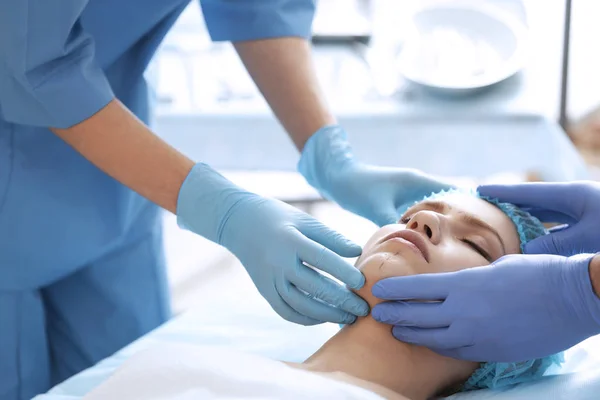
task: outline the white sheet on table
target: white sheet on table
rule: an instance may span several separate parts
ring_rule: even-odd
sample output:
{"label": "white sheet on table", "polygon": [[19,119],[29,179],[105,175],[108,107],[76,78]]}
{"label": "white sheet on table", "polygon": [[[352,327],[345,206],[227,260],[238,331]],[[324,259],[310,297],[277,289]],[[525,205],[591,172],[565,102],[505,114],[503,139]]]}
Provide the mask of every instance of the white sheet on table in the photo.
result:
{"label": "white sheet on table", "polygon": [[[284,364],[261,356],[245,353],[222,346],[200,346],[192,344],[157,344],[136,354],[126,362],[106,381],[84,398],[88,400],[121,399],[134,400],[139,399],[150,400],[167,399],[178,400],[197,399],[218,400],[245,399],[350,399],[381,400],[380,396],[355,386],[289,367]],[[590,354],[583,346],[569,351],[566,363],[559,376],[552,376],[499,391],[483,390],[458,394],[449,398],[460,400],[597,400],[600,389],[600,365],[597,354]],[[589,339],[587,349],[595,348],[600,338]]]}
{"label": "white sheet on table", "polygon": [[[270,359],[301,362],[312,354],[338,330],[337,326],[330,324],[306,327],[289,323],[277,316],[260,296],[252,297],[243,292],[237,298],[234,292],[216,302],[205,305],[170,322],[165,326],[88,370],[54,388],[48,394],[39,396],[35,400],[78,400],[94,388],[104,383],[117,368],[140,352],[158,345],[223,346]],[[597,400],[600,387],[600,335],[587,341],[566,352],[566,363],[559,373],[569,375],[517,386],[504,392],[480,391],[455,395],[451,400],[505,400]]]}
{"label": "white sheet on table", "polygon": [[140,352],[127,361],[105,382],[83,398],[89,400],[104,400],[108,399],[147,400],[170,399],[174,400],[251,399],[280,399],[293,400],[297,399],[382,400],[381,397],[365,389],[290,367],[282,363],[258,356],[243,353],[222,347],[209,347],[182,345],[161,345]]}

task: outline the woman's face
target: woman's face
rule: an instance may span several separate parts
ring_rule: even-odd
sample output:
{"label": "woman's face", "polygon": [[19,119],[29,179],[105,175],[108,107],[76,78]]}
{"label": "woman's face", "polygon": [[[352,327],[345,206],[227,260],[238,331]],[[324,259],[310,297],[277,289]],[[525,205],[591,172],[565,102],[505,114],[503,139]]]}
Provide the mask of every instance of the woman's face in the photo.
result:
{"label": "woman's face", "polygon": [[366,284],[358,293],[372,306],[380,301],[372,296],[371,288],[374,283],[384,278],[427,273],[451,272],[473,267],[486,265],[506,254],[515,254],[520,252],[520,244],[517,231],[509,217],[492,204],[470,195],[454,193],[437,200],[422,202],[407,210],[398,223],[382,227],[371,237],[364,247],[361,257],[357,260],[356,267],[365,274]]}

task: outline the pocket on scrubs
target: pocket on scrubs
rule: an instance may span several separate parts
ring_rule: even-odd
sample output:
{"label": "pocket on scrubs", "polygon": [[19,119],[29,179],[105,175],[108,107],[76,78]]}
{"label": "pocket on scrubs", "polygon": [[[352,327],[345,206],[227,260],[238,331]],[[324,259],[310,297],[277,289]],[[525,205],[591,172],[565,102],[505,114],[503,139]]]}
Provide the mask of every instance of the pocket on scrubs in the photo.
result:
{"label": "pocket on scrubs", "polygon": [[10,182],[13,166],[14,131],[12,125],[7,123],[0,118],[0,213],[2,213],[3,207]]}

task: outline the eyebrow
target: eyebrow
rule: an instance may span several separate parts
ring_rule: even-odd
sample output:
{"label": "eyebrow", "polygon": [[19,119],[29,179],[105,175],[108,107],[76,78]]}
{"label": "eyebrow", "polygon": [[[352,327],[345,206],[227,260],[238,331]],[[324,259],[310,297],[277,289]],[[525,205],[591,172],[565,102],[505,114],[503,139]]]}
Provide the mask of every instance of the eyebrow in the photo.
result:
{"label": "eyebrow", "polygon": [[[463,222],[464,222],[471,226],[485,230],[493,234],[498,240],[500,242],[503,254],[506,254],[505,245],[497,230],[479,218],[472,214],[458,209],[457,213]],[[426,208],[439,213],[443,214],[454,209],[449,204],[439,201],[425,201],[416,205],[415,208]]]}
{"label": "eyebrow", "polygon": [[[505,246],[503,241],[497,230],[482,220],[475,216],[469,213],[462,211],[457,211],[457,213],[464,222],[472,226],[480,228],[488,231],[494,235],[498,240],[500,242],[503,254],[506,254]],[[449,209],[452,208],[448,205]]]}

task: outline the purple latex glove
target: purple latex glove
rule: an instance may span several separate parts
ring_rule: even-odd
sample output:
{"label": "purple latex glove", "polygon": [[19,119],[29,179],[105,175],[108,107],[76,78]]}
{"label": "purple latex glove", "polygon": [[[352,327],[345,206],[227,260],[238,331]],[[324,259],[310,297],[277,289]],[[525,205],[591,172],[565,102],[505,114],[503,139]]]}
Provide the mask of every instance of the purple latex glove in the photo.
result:
{"label": "purple latex glove", "polygon": [[[516,255],[504,257],[488,266],[451,273],[392,278],[380,281],[373,288],[373,294],[379,298],[394,301],[377,305],[373,310],[373,317],[382,322],[395,325],[392,332],[400,340],[429,347],[445,355],[469,360],[510,362],[546,356],[565,349],[592,335],[600,333],[600,301],[592,289],[588,267],[591,255],[562,257],[580,253],[594,253],[600,251],[600,236],[596,230],[600,217],[600,185],[593,182],[574,182],[570,183],[536,183],[513,185],[492,185],[479,187],[480,194],[515,204],[544,221],[567,224],[553,230],[552,234],[535,239],[525,246],[526,253],[547,253],[556,255]],[[414,303],[407,300],[440,300],[436,303]]]}
{"label": "purple latex glove", "polygon": [[[428,347],[444,356],[475,361],[515,362],[544,357],[564,350],[593,335],[600,333],[600,300],[593,291],[588,268],[592,255],[581,255],[569,257],[550,255],[508,255],[488,266],[441,274],[428,274],[390,278],[380,281],[373,286],[373,295],[391,301],[376,305],[372,312],[373,318],[381,322],[394,325],[393,334],[398,340]],[[431,303],[410,302],[414,299],[436,301]]]}
{"label": "purple latex glove", "polygon": [[515,204],[535,216],[543,222],[551,222],[565,224],[551,230],[552,234],[538,238],[528,243],[525,247],[525,252],[529,254],[554,254],[566,256],[583,253],[594,253],[600,251],[600,234],[598,228],[600,221],[600,184],[593,182],[583,181],[568,183],[531,183],[511,185],[488,185],[479,187],[479,191],[482,195],[497,198],[501,201]]}

